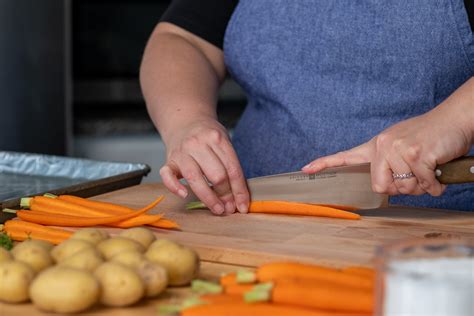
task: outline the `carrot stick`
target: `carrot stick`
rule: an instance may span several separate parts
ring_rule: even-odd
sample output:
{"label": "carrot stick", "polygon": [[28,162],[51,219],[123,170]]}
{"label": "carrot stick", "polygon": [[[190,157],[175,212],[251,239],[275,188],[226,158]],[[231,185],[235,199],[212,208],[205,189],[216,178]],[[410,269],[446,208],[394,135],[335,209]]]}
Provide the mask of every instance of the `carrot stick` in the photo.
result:
{"label": "carrot stick", "polygon": [[10,220],[5,222],[4,229],[7,233],[12,239],[17,241],[21,241],[29,239],[38,239],[48,241],[54,244],[58,244],[67,239],[72,235],[72,232],[60,229],[47,227],[42,225],[21,221],[15,220]]}
{"label": "carrot stick", "polygon": [[245,298],[246,302],[271,302],[279,304],[286,304],[309,308],[313,308],[339,312],[344,312],[371,313],[373,310],[373,304],[374,298],[373,291],[353,288],[324,282],[295,282],[291,280],[277,280],[272,289],[253,291],[245,294]]}
{"label": "carrot stick", "polygon": [[148,210],[143,209],[132,213],[103,217],[87,217],[71,216],[34,211],[17,211],[16,213],[19,218],[25,221],[46,225],[61,226],[80,227],[84,227],[101,225],[113,223],[118,222],[132,218],[142,214]]}
{"label": "carrot stick", "polygon": [[374,285],[374,281],[366,277],[354,274],[346,273],[336,269],[315,265],[292,262],[275,262],[262,265],[256,270],[256,277],[259,282],[269,282],[284,279],[299,279],[317,282],[326,282],[349,287],[365,289],[373,289]]}
{"label": "carrot stick", "polygon": [[[243,316],[247,315],[270,316],[356,316],[355,314],[325,312],[291,306],[283,306],[275,304],[262,303],[256,304],[235,303],[206,304],[198,305],[188,308],[181,312],[181,316]],[[358,314],[357,316],[370,316],[368,314]]]}
{"label": "carrot stick", "polygon": [[252,213],[261,213],[280,214],[295,215],[318,216],[348,219],[360,219],[360,215],[350,212],[334,208],[311,204],[293,202],[279,201],[254,201],[250,203],[249,212]]}

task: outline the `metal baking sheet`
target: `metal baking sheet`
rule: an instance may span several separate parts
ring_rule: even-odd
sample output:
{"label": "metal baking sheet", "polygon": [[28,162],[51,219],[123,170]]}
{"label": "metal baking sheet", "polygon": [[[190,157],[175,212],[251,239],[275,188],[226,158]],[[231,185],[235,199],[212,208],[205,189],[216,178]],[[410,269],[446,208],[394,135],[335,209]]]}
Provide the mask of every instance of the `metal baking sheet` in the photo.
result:
{"label": "metal baking sheet", "polygon": [[0,207],[18,207],[21,197],[43,194],[47,192],[58,194],[73,194],[86,197],[111,191],[140,183],[143,177],[150,173],[150,167],[145,164],[110,162],[46,155],[0,151]]}

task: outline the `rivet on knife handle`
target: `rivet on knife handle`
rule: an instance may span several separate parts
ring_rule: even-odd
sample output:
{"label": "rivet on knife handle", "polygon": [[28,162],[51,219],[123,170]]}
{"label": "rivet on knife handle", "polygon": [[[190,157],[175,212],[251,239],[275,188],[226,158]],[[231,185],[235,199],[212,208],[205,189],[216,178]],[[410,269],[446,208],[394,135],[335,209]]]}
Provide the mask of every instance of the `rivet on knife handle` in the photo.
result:
{"label": "rivet on knife handle", "polygon": [[452,184],[474,182],[474,156],[465,156],[467,157],[462,157],[441,165],[439,165],[435,171],[436,176],[439,181],[444,184]]}

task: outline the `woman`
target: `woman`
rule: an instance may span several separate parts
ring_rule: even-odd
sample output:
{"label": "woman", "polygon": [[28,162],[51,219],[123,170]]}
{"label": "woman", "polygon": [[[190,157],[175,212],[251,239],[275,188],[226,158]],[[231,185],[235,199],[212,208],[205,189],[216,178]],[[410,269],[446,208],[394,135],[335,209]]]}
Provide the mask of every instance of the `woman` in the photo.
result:
{"label": "woman", "polygon": [[[474,38],[467,11],[472,5],[469,0],[370,1],[284,0],[237,1],[211,0],[202,1],[174,0],[153,33],[146,48],[141,69],[141,84],[150,114],[167,147],[167,162],[160,171],[164,183],[170,191],[184,198],[189,192],[177,179],[185,178],[195,194],[216,214],[248,211],[249,197],[244,178],[292,171],[313,160],[302,170],[309,173],[328,167],[367,162],[371,162],[373,190],[397,196],[390,201],[397,204],[465,210],[472,210],[474,203],[473,186],[457,185],[446,188],[435,179],[434,169],[438,165],[470,152],[474,139]],[[236,129],[231,143],[225,129],[216,119],[217,92],[227,70],[242,87],[248,96],[248,105]]]}

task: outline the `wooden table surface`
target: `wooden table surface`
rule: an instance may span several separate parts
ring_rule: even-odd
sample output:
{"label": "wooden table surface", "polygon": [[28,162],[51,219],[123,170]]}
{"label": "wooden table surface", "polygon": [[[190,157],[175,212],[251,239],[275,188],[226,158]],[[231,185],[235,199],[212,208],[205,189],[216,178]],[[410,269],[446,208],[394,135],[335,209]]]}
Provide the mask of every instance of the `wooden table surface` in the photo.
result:
{"label": "wooden table surface", "polygon": [[[188,211],[184,209],[185,203],[191,201],[193,196],[184,201],[169,194],[161,184],[143,184],[98,196],[94,199],[117,203],[137,208],[144,206],[162,194],[166,195],[165,200],[151,213],[164,213],[166,217],[177,221],[181,226],[181,231],[153,229],[157,236],[171,239],[192,247],[197,250],[203,262],[200,278],[215,279],[223,272],[235,271],[245,267],[251,268],[266,262],[278,260],[292,260],[322,264],[330,266],[364,265],[371,266],[373,262],[375,249],[384,244],[408,238],[449,238],[474,240],[474,212],[466,212],[398,207],[358,211],[362,216],[362,220],[353,220],[258,214],[236,214],[228,216],[214,216],[205,210]],[[151,300],[134,307],[118,309],[97,308],[87,315],[156,315],[156,306],[158,302],[178,300],[184,296],[190,296],[189,289],[169,289],[161,300]],[[37,311],[30,304],[16,305],[0,304],[0,316],[21,315],[46,315]],[[117,233],[117,229],[107,228],[112,234]]]}

